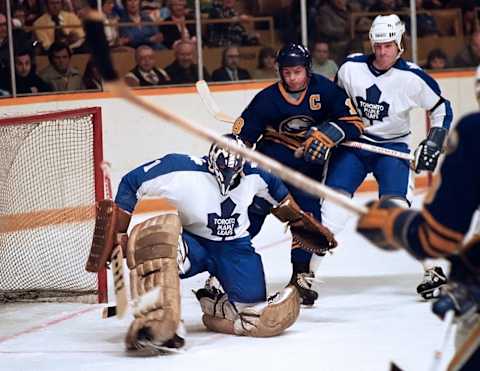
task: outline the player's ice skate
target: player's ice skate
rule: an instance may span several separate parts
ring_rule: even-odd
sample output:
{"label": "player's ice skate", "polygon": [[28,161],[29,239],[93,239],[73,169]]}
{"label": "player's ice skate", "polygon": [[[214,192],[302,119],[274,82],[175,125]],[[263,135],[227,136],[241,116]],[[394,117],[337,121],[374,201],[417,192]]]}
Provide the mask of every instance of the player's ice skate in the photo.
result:
{"label": "player's ice skate", "polygon": [[437,266],[425,270],[424,276],[422,281],[417,287],[417,293],[427,300],[437,297],[440,293],[440,287],[444,285],[447,281],[447,278],[443,271],[441,267]]}

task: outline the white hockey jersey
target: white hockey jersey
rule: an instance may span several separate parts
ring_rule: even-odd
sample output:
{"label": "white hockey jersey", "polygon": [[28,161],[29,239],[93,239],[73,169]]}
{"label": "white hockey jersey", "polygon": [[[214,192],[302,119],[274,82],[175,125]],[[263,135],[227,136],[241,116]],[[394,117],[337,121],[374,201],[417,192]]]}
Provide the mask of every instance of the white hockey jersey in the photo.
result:
{"label": "white hockey jersey", "polygon": [[144,197],[166,198],[176,206],[184,229],[193,234],[213,241],[231,240],[248,236],[248,229],[250,222],[248,216],[248,209],[255,195],[261,197],[275,206],[288,195],[288,191],[280,179],[258,168],[246,163],[243,170],[244,174],[239,184],[225,196],[221,195],[219,186],[214,175],[208,171],[206,157],[200,158],[179,154],[170,154],[161,158],[143,165],[131,171],[122,178],[115,200],[120,207],[128,211],[132,212],[138,200]]}
{"label": "white hockey jersey", "polygon": [[401,58],[387,71],[377,71],[372,64],[374,55],[364,55],[358,54],[348,57],[337,73],[336,80],[337,84],[345,90],[354,103],[365,125],[365,130],[362,138],[374,142],[402,142],[409,143],[410,130],[409,113],[412,108],[419,107],[429,111],[432,126],[442,127],[449,129],[453,117],[450,102],[442,97],[438,84],[418,66]]}

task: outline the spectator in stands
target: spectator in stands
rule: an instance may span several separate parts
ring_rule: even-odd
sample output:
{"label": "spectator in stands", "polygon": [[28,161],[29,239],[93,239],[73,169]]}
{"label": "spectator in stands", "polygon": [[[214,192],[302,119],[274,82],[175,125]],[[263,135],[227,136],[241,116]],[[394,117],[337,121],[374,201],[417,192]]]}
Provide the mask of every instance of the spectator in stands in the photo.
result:
{"label": "spectator in stands", "polygon": [[2,70],[6,68],[8,68],[9,54],[8,36],[7,27],[7,19],[5,15],[1,13],[0,14],[0,70]]}
{"label": "spectator in stands", "polygon": [[222,66],[212,72],[212,81],[232,81],[247,80],[251,79],[250,73],[245,69],[239,67],[240,57],[240,53],[238,47],[234,46],[231,46],[224,49],[222,53]]}
{"label": "spectator in stands", "polygon": [[119,21],[123,22],[134,23],[134,25],[120,27],[120,33],[122,44],[135,48],[141,45],[148,45],[157,50],[164,49],[165,45],[163,44],[164,38],[162,33],[158,31],[158,27],[151,25],[143,25],[142,22],[152,22],[152,20],[148,14],[140,12],[140,0],[121,0],[126,11]]}
{"label": "spectator in stands", "polygon": [[52,27],[50,28],[39,28],[34,31],[37,39],[46,52],[54,42],[59,42],[66,43],[72,51],[81,52],[81,48],[84,42],[85,35],[79,18],[73,13],[62,10],[62,0],[46,0],[47,11],[33,23],[34,27]]}
{"label": "spectator in stands", "polygon": [[41,0],[24,0],[22,4],[22,6],[25,12],[25,25],[28,26],[32,26],[35,21],[44,13],[44,11]]}
{"label": "spectator in stands", "polygon": [[[437,23],[435,17],[430,14],[424,13],[417,14],[416,18],[417,22],[417,37],[435,36],[439,36],[439,31]],[[423,0],[416,0],[416,6],[417,12],[425,11],[423,4]],[[410,17],[405,17],[405,23],[407,32],[410,34],[411,26],[411,22]]]}
{"label": "spectator in stands", "polygon": [[238,15],[234,7],[235,7],[236,0],[223,0],[223,4],[214,3],[209,13],[209,19],[229,19],[233,22],[228,23],[212,24],[208,25],[208,31],[207,42],[209,46],[222,47],[233,45],[238,45],[242,46],[249,45],[257,45],[259,42],[259,36],[256,34],[249,34],[244,27],[239,21],[247,21],[251,19],[251,17],[247,15]]}
{"label": "spectator in stands", "polygon": [[102,90],[103,86],[102,83],[102,79],[99,71],[97,67],[92,58],[90,58],[86,66],[84,74],[82,78],[83,84],[86,90]]}
{"label": "spectator in stands", "polygon": [[162,69],[155,66],[156,63],[155,58],[154,51],[150,46],[142,45],[135,50],[135,55],[136,65],[124,78],[127,85],[134,87],[154,86],[170,84],[171,80],[168,74]]}
{"label": "spectator in stands", "polygon": [[124,45],[129,41],[126,39],[120,40],[118,28],[119,17],[114,10],[114,4],[115,6],[114,0],[102,0],[102,11],[108,23],[105,27],[105,33],[109,47],[115,47]]}
{"label": "spectator in stands", "polygon": [[331,80],[333,80],[338,70],[337,64],[330,58],[329,47],[328,43],[324,41],[317,41],[314,45],[312,51],[312,72],[325,76]]}
{"label": "spectator in stands", "polygon": [[53,91],[68,91],[83,90],[84,86],[82,80],[82,76],[78,70],[70,65],[72,53],[67,44],[60,42],[54,42],[48,51],[48,57],[50,65],[39,72],[40,77],[52,87]]}
{"label": "spectator in stands", "polygon": [[317,20],[317,36],[329,43],[333,59],[338,63],[342,61],[346,55],[349,42],[349,11],[346,0],[328,0],[319,10]]}
{"label": "spectator in stands", "polygon": [[252,73],[253,79],[261,80],[262,79],[278,79],[278,74],[276,66],[276,55],[275,50],[269,47],[265,47],[260,50],[258,57],[258,63],[257,68]]}
{"label": "spectator in stands", "polygon": [[447,67],[448,63],[448,59],[446,54],[439,48],[437,48],[430,51],[427,57],[427,62],[425,66],[422,68],[426,69],[435,70],[444,69]]}
{"label": "spectator in stands", "polygon": [[454,59],[454,67],[477,67],[480,63],[480,32],[478,31],[473,33],[469,44],[466,48],[456,55]]}
{"label": "spectator in stands", "polygon": [[401,2],[396,0],[378,0],[370,7],[369,12],[382,13],[393,13],[397,12],[402,9],[401,8]]}
{"label": "spectator in stands", "polygon": [[181,39],[189,40],[196,34],[195,29],[195,24],[186,24],[185,21],[195,19],[187,11],[186,4],[186,0],[171,0],[168,2],[171,13],[172,14],[163,20],[167,21],[174,21],[175,25],[164,25],[160,27],[160,29],[164,36],[164,45],[170,49],[175,41]]}
{"label": "spectator in stands", "polygon": [[464,35],[472,35],[476,31],[478,31],[477,28],[476,10],[475,8],[478,2],[473,0],[450,0],[447,5],[448,8],[460,8],[462,11],[463,21]]}
{"label": "spectator in stands", "polygon": [[[38,76],[35,71],[35,66],[32,62],[30,51],[26,50],[18,50],[15,55],[14,59],[15,63],[15,71],[16,93],[19,94],[33,94],[41,92],[48,92],[52,90],[51,87]],[[10,76],[3,76],[0,80],[0,89],[7,91],[12,92]]]}
{"label": "spectator in stands", "polygon": [[[170,77],[172,84],[181,84],[194,83],[199,80],[198,73],[198,66],[194,63],[195,45],[191,41],[179,40],[174,43],[173,47],[175,58],[174,62],[165,68],[165,70]],[[205,67],[203,69],[204,79],[208,81],[210,80],[210,76]]]}

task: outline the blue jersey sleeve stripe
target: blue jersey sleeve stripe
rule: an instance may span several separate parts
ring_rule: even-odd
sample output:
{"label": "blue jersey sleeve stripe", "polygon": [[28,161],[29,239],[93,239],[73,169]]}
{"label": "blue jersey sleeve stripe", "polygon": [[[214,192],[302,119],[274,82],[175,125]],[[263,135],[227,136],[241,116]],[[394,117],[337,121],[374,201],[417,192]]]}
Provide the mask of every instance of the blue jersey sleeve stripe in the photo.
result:
{"label": "blue jersey sleeve stripe", "polygon": [[451,105],[449,101],[447,100],[444,101],[445,107],[445,116],[443,122],[442,127],[446,129],[449,129],[453,120],[453,113]]}

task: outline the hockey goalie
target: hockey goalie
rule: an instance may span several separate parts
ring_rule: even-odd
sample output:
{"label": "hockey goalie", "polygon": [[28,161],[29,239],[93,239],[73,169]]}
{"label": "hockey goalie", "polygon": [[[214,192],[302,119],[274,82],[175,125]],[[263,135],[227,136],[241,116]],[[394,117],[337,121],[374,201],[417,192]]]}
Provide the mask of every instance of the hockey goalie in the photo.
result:
{"label": "hockey goalie", "polygon": [[[271,212],[288,225],[300,248],[319,254],[336,247],[336,242],[332,234],[309,214],[302,212],[280,179],[246,162],[240,157],[214,144],[207,155],[201,158],[178,154],[170,154],[132,170],[122,178],[115,201],[102,201],[98,206],[95,234],[87,267],[88,271],[96,271],[105,265],[115,245],[121,245],[128,227],[130,215],[139,199],[146,196],[166,199],[174,206],[173,211],[164,212],[133,227],[125,247],[130,276],[131,293],[134,304],[134,319],[128,330],[126,344],[128,350],[160,352],[181,348],[185,341],[181,329],[181,309],[179,280],[207,271],[219,281],[220,285],[211,285],[212,280],[195,292],[203,313],[202,320],[208,330],[240,336],[267,337],[276,336],[294,324],[299,315],[300,301],[297,288],[289,286],[267,298],[265,279],[262,260],[253,247],[249,233],[248,208],[254,197],[260,197],[272,205]],[[231,134],[230,139],[243,146],[239,138]]]}

